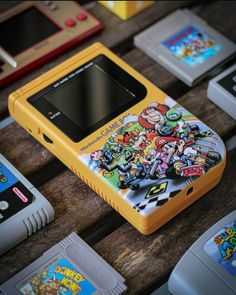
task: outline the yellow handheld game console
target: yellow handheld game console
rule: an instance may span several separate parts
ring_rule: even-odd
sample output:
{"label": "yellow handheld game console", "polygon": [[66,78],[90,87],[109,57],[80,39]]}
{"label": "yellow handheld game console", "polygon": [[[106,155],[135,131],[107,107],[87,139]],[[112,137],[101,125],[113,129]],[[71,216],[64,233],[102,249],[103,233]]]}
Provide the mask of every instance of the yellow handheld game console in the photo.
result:
{"label": "yellow handheld game console", "polygon": [[137,229],[144,234],[150,234],[195,201],[212,188],[220,181],[225,164],[225,148],[223,142],[216,133],[146,79],[121,59],[100,43],[96,43],[89,47],[33,81],[11,94],[9,98],[9,109],[12,116],[18,122],[41,143],[55,155]]}

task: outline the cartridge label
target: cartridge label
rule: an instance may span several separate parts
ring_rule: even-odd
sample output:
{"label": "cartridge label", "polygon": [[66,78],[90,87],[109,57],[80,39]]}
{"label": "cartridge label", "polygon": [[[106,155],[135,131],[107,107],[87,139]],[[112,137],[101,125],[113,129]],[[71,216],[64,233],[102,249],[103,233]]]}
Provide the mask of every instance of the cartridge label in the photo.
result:
{"label": "cartridge label", "polygon": [[204,251],[209,255],[223,268],[228,272],[236,279],[236,220],[230,222],[208,241],[204,246]]}
{"label": "cartridge label", "polygon": [[45,263],[30,275],[17,284],[16,287],[22,295],[71,295],[92,295],[99,294],[94,286],[86,279],[82,273],[78,270],[65,258],[59,255],[53,258]]}
{"label": "cartridge label", "polygon": [[216,56],[219,52],[223,50],[223,46],[217,42],[214,38],[203,32],[191,25],[186,27],[180,31],[176,33],[163,42],[162,41],[162,45],[168,49],[172,54],[181,60],[186,64],[191,67],[195,67],[208,61],[211,57]]}

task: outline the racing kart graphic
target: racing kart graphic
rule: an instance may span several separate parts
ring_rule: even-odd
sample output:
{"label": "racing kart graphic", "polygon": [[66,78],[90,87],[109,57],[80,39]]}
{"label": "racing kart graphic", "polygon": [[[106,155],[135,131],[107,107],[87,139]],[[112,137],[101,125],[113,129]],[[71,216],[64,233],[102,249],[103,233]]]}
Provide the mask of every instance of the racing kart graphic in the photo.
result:
{"label": "racing kart graphic", "polygon": [[162,104],[155,102],[150,104],[137,115],[127,117],[124,121],[124,126],[111,135],[103,146],[90,154],[84,157],[84,161],[95,173],[99,173],[104,179],[110,185],[123,196],[136,208],[141,201],[145,199],[146,194],[140,193],[143,187],[149,188],[154,185],[158,185],[164,182],[170,186],[168,190],[169,194],[176,192],[184,188],[187,179],[194,179],[206,173],[210,169],[219,163],[223,157],[221,156],[222,148],[219,142],[219,137],[205,125],[184,109],[173,101],[169,99],[173,105],[171,108],[168,104]]}

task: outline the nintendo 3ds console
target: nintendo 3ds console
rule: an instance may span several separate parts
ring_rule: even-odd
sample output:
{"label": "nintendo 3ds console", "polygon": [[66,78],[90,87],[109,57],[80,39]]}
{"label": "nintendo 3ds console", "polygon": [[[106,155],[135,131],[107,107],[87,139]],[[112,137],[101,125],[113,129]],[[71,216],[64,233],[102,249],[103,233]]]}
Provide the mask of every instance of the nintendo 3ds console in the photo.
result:
{"label": "nintendo 3ds console", "polygon": [[208,87],[207,95],[210,100],[211,100],[227,113],[233,118],[236,120],[236,64],[234,64],[234,65],[210,81]]}
{"label": "nintendo 3ds console", "polygon": [[45,198],[23,175],[0,154],[0,241],[0,255],[2,254],[40,229],[54,219],[54,210],[50,203]]}
{"label": "nintendo 3ds console", "polygon": [[38,259],[0,286],[0,294],[3,295],[30,295],[43,294],[47,295],[51,294],[66,295],[111,295],[109,294],[117,295],[124,294],[127,289],[125,285],[125,279],[117,272],[91,248],[75,233],[72,233],[47,251]]}
{"label": "nintendo 3ds console", "polygon": [[0,88],[6,85],[12,81],[20,77],[24,74],[74,46],[88,37],[102,29],[101,23],[93,16],[74,1],[22,1],[24,2],[0,14]]}
{"label": "nintendo 3ds console", "polygon": [[170,278],[168,282],[169,290],[173,295],[195,295],[199,294],[204,295],[236,295],[236,210],[220,220],[213,226],[209,229],[191,246],[178,263],[171,274]]}
{"label": "nintendo 3ds console", "polygon": [[202,122],[155,86],[108,49],[100,43],[96,43],[66,61],[13,93],[9,97],[9,108],[11,116],[41,143],[54,154],[97,193],[141,232],[145,234],[150,234],[196,200],[219,182],[225,166],[225,147],[219,136]]}
{"label": "nintendo 3ds console", "polygon": [[187,9],[177,10],[162,20],[135,36],[134,41],[135,45],[156,61],[166,68],[189,86],[194,85],[210,73],[214,74],[219,70],[215,67],[222,65],[234,56],[236,49],[236,45],[211,27],[202,19]]}

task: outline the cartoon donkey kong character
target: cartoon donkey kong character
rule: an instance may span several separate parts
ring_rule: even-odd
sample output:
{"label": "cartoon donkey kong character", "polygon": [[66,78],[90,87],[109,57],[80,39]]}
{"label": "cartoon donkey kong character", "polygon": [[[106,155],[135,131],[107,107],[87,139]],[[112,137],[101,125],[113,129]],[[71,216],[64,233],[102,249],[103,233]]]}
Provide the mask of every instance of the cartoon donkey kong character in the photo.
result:
{"label": "cartoon donkey kong character", "polygon": [[149,103],[148,107],[143,110],[139,116],[138,120],[140,125],[144,128],[151,130],[158,130],[158,127],[162,126],[165,122],[165,118],[164,117],[165,115],[170,109],[167,105],[161,104],[155,102],[150,104]]}

